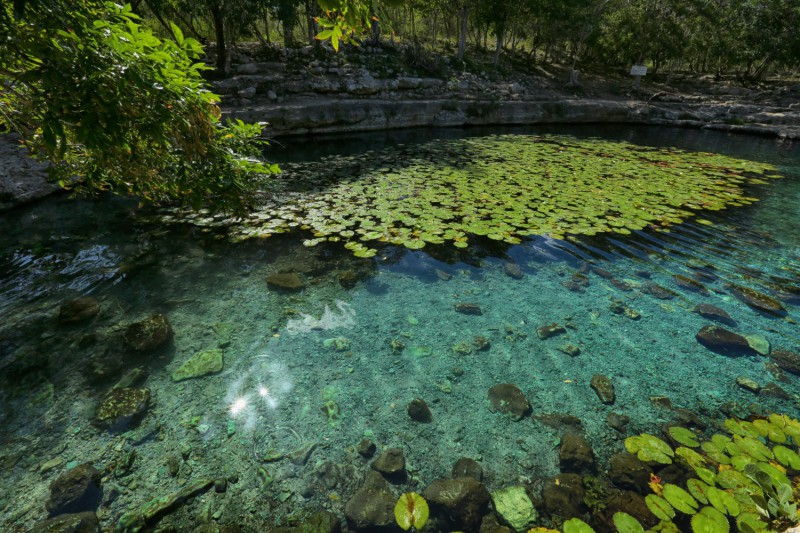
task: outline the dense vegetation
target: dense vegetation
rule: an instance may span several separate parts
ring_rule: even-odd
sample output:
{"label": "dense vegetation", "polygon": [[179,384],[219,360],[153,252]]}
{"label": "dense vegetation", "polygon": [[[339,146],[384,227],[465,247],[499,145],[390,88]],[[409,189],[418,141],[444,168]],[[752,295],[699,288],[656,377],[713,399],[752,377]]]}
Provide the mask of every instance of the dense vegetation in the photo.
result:
{"label": "dense vegetation", "polygon": [[217,97],[206,88],[203,43],[215,41],[215,75],[227,75],[230,53],[236,43],[247,40],[292,46],[328,41],[335,47],[360,40],[403,40],[414,59],[445,58],[465,66],[467,49],[492,49],[496,63],[507,50],[536,62],[557,63],[576,69],[592,66],[627,67],[634,63],[647,63],[653,71],[687,69],[697,73],[734,74],[745,82],[757,81],[772,73],[798,68],[800,61],[800,3],[792,0],[505,0],[137,0],[125,6],[99,0],[2,0],[0,18],[0,130],[18,131],[31,151],[51,163],[55,180],[88,190],[111,190],[158,202],[177,202],[241,212],[247,208],[252,191],[266,183],[261,177],[277,170],[256,160],[262,145],[259,125],[221,122]]}

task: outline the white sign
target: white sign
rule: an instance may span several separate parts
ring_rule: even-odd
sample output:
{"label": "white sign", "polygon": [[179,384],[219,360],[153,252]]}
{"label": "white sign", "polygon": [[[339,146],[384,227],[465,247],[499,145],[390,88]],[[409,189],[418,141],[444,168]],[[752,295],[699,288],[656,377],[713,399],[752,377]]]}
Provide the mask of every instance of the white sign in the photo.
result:
{"label": "white sign", "polygon": [[630,72],[630,75],[635,76],[645,76],[647,73],[647,66],[643,65],[633,65]]}

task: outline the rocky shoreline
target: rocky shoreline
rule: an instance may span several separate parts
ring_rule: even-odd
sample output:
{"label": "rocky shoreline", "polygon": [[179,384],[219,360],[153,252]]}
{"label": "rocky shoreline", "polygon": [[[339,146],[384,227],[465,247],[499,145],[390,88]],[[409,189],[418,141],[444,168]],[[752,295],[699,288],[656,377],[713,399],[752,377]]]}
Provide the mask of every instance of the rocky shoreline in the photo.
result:
{"label": "rocky shoreline", "polygon": [[[211,83],[214,91],[223,96],[223,112],[227,118],[266,123],[265,134],[269,137],[357,132],[409,128],[598,123],[649,125],[706,129],[770,137],[789,142],[800,139],[800,83],[776,82],[753,90],[729,82],[684,78],[667,83],[647,82],[634,94],[628,77],[615,73],[606,77],[585,75],[580,86],[566,86],[559,70],[539,67],[533,72],[515,71],[504,76],[483,72],[442,72],[436,77],[422,75],[398,63],[390,47],[378,48],[363,47],[344,54],[320,56],[310,49],[270,51],[278,60],[259,61],[256,50],[245,48],[233,55],[233,76]],[[26,157],[11,136],[0,136],[0,158],[4,163],[0,176],[0,212],[51,194],[59,189],[46,181],[45,167]]]}

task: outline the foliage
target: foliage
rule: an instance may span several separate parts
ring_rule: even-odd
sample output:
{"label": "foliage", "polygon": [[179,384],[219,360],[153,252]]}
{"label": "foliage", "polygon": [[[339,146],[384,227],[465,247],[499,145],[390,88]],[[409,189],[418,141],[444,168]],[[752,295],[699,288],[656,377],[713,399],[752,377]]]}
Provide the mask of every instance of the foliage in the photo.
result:
{"label": "foliage", "polygon": [[141,25],[129,6],[91,0],[76,3],[63,0],[30,0],[16,3],[17,11],[6,1],[0,8],[0,32],[4,41],[0,51],[0,126],[21,133],[28,148],[38,157],[51,163],[52,177],[67,187],[86,192],[108,190],[158,203],[175,202],[240,212],[246,208],[253,190],[262,184],[262,176],[278,169],[257,160],[264,143],[259,138],[261,127],[240,122],[222,124],[216,96],[207,90],[200,72],[206,67],[198,61],[203,47],[194,39],[184,38],[178,26],[171,26],[175,39],[161,40]]}
{"label": "foliage", "polygon": [[[611,232],[625,234],[648,227],[664,230],[705,210],[716,210],[752,202],[741,187],[774,171],[771,167],[717,155],[638,146],[595,139],[581,140],[566,136],[503,135],[445,141],[349,156],[330,157],[317,162],[286,165],[274,193],[243,222],[232,227],[236,239],[264,237],[298,228],[310,233],[305,245],[312,246],[324,241],[341,242],[358,256],[374,256],[380,243],[400,244],[412,250],[447,242],[464,249],[473,235],[514,244],[529,235],[548,235],[555,238]],[[190,214],[189,220],[201,225],[214,225],[215,220]],[[673,451],[664,443],[665,453]]]}
{"label": "foliage", "polygon": [[726,420],[725,427],[730,435],[717,434],[700,442],[700,453],[692,451],[697,457],[678,453],[679,448],[669,455],[663,447],[665,442],[651,435],[644,434],[626,439],[628,451],[657,450],[649,456],[668,464],[675,458],[696,475],[687,481],[685,488],[668,483],[663,486],[663,497],[656,494],[647,494],[645,501],[651,512],[664,523],[689,516],[693,533],[729,531],[731,520],[735,520],[739,532],[780,531],[799,523],[797,487],[788,476],[790,470],[797,474],[798,461],[797,448],[800,443],[800,422],[785,415],[772,414],[767,418],[752,421]]}
{"label": "foliage", "polygon": [[394,512],[396,523],[404,530],[408,530],[413,527],[416,531],[423,528],[428,519],[429,513],[429,508],[425,498],[414,492],[402,494],[395,505]]}

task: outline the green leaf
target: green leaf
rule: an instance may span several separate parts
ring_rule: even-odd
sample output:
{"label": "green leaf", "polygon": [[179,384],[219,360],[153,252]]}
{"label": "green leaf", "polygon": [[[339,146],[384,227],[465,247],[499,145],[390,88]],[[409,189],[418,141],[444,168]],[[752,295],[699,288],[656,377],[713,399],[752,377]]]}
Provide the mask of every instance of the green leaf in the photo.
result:
{"label": "green leaf", "polygon": [[562,527],[563,529],[563,533],[595,533],[595,530],[592,528],[585,522],[577,518],[571,518],[563,523]]}
{"label": "green leaf", "polygon": [[707,462],[705,458],[701,455],[693,450],[685,447],[680,447],[675,450],[675,455],[681,458],[688,465],[692,468],[696,468],[701,467]]}
{"label": "green leaf", "polygon": [[715,487],[709,487],[706,493],[709,503],[716,509],[721,512],[736,517],[740,512],[740,508],[738,503],[734,497],[728,492],[718,489]]}
{"label": "green leaf", "polygon": [[691,521],[692,533],[727,533],[730,529],[728,519],[721,513],[712,507],[703,507],[699,512],[692,517]]}
{"label": "green leaf", "polygon": [[170,22],[170,27],[176,41],[178,45],[183,45],[184,41],[184,37],[183,33],[179,27],[175,23]]}
{"label": "green leaf", "polygon": [[776,445],[772,450],[776,460],[782,464],[795,470],[800,470],[800,456],[794,451],[784,446]]}
{"label": "green leaf", "polygon": [[653,461],[663,464],[671,464],[674,453],[671,447],[664,441],[654,436],[647,434],[640,434],[642,435],[630,437],[625,440],[625,447],[631,454],[636,454],[639,459],[644,462]]}
{"label": "green leaf", "polygon": [[673,426],[668,429],[668,431],[671,437],[681,444],[693,448],[698,447],[699,445],[696,434],[689,429],[677,426]]}
{"label": "green leaf", "polygon": [[648,508],[658,519],[668,521],[672,520],[675,516],[675,512],[672,506],[663,498],[655,494],[650,494],[645,497],[645,501]]}
{"label": "green leaf", "polygon": [[613,514],[613,521],[618,533],[644,533],[644,529],[640,522],[636,518],[629,514],[621,511],[619,511]]}
{"label": "green leaf", "polygon": [[673,484],[668,483],[663,486],[663,498],[669,502],[669,504],[677,510],[687,514],[693,514],[697,511],[698,503],[690,493],[678,486]]}
{"label": "green leaf", "polygon": [[702,504],[709,504],[708,500],[706,496],[706,492],[710,487],[709,485],[698,479],[692,478],[687,481],[687,487],[692,495]]}

